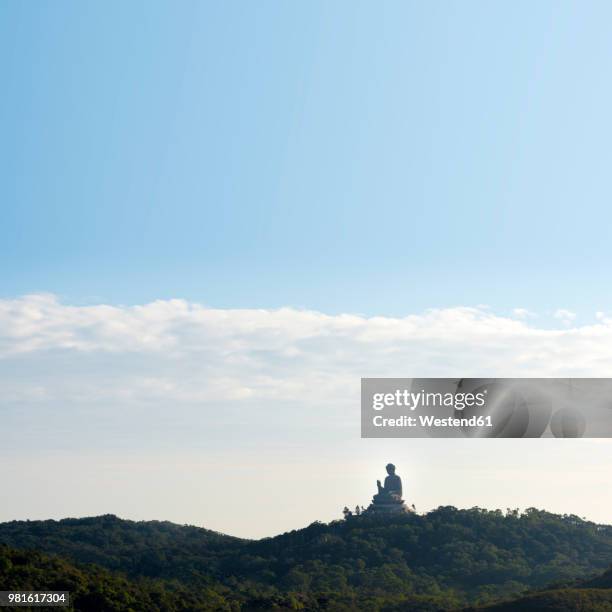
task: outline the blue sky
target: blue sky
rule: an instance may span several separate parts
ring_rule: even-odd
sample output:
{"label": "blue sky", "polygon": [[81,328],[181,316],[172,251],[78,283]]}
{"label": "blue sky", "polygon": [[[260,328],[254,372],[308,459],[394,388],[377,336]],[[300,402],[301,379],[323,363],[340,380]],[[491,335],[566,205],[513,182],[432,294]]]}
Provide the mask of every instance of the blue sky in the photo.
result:
{"label": "blue sky", "polygon": [[72,303],[143,303],[153,299],[179,297],[221,307],[307,307],[329,312],[401,315],[431,307],[486,304],[501,312],[518,306],[544,313],[564,307],[588,318],[609,305],[612,295],[605,271],[612,249],[609,238],[612,86],[608,77],[612,43],[609,31],[612,10],[608,3],[256,2],[14,2],[0,6],[0,67],[2,72],[0,174],[2,296],[10,297],[33,292],[52,292]]}

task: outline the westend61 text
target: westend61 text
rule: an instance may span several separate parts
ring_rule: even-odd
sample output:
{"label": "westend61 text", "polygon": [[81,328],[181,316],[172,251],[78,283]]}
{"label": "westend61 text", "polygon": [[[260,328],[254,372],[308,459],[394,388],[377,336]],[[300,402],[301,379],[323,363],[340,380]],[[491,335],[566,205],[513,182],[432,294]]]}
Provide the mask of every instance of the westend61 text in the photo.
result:
{"label": "westend61 text", "polygon": [[462,428],[471,427],[493,427],[492,416],[473,416],[469,418],[459,418],[455,417],[439,418],[429,415],[419,415],[418,421],[416,417],[404,415],[396,418],[387,418],[380,415],[373,416],[373,423],[375,427],[435,427],[458,427]]}

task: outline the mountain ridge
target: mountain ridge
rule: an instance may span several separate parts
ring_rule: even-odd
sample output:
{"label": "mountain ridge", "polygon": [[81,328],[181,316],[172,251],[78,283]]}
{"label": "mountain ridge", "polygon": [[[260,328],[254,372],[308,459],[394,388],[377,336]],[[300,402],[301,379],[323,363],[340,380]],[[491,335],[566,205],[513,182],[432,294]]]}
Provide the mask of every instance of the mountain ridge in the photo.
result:
{"label": "mountain ridge", "polygon": [[549,587],[553,583],[571,585],[578,580],[597,579],[612,564],[612,526],[595,524],[572,515],[557,515],[531,508],[522,513],[511,509],[505,513],[477,508],[462,510],[447,505],[425,514],[382,519],[358,515],[329,523],[314,522],[306,527],[259,540],[248,540],[193,526],[179,525],[166,521],[128,521],[112,515],[44,521],[14,521],[0,524],[0,543],[18,550],[35,550],[37,554],[54,555],[80,568],[93,564],[134,584],[136,588],[153,588],[156,593],[177,593],[182,589],[214,593],[221,607],[200,609],[267,609],[358,610],[439,610],[488,605]]}

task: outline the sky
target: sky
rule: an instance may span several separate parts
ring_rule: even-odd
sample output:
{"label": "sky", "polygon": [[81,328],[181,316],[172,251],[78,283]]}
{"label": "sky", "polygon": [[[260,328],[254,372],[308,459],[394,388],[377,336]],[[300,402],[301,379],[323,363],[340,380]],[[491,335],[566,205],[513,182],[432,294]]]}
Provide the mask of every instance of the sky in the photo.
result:
{"label": "sky", "polygon": [[252,538],[337,517],[344,505],[366,504],[386,462],[394,460],[418,509],[444,504],[493,507],[538,506],[610,523],[612,454],[608,441],[511,441],[360,440],[357,390],[361,376],[605,376],[609,373],[612,288],[605,271],[612,254],[610,196],[612,82],[609,78],[611,5],[604,2],[256,2],[8,2],[0,3],[0,392],[4,432],[0,476],[15,492],[0,511],[0,520],[114,513],[130,518],[157,518],[197,524]]}

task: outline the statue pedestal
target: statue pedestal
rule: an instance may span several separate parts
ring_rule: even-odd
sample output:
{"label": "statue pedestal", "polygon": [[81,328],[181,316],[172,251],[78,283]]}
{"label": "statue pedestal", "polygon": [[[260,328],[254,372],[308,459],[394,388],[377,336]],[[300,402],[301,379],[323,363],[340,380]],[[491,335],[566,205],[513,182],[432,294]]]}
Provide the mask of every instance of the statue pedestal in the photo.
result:
{"label": "statue pedestal", "polygon": [[412,512],[410,508],[403,503],[401,504],[372,504],[367,508],[365,512],[369,515],[391,516],[395,515],[404,514]]}
{"label": "statue pedestal", "polygon": [[388,516],[409,513],[412,511],[399,496],[389,495],[383,494],[374,495],[372,502],[365,512],[368,514],[373,515]]}

